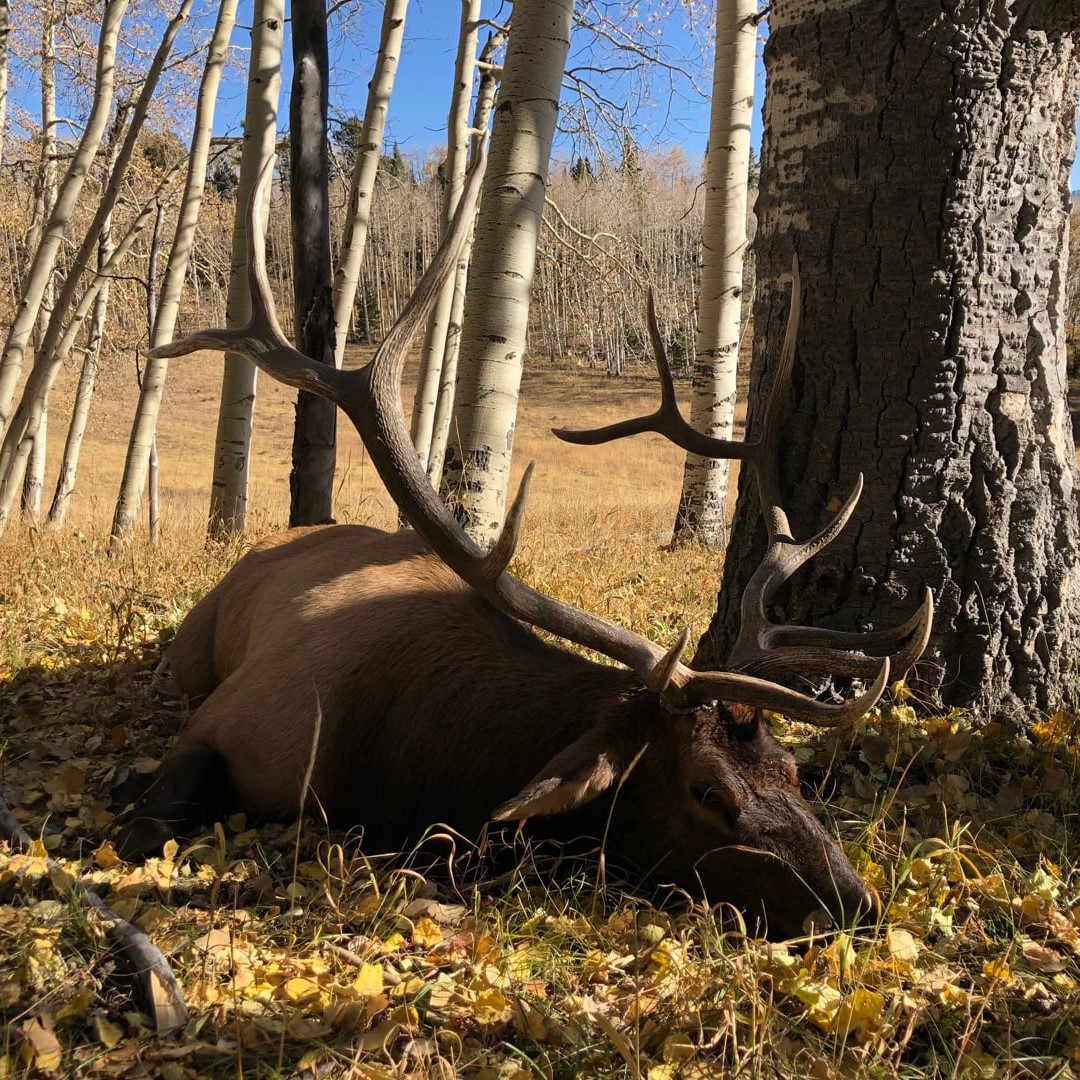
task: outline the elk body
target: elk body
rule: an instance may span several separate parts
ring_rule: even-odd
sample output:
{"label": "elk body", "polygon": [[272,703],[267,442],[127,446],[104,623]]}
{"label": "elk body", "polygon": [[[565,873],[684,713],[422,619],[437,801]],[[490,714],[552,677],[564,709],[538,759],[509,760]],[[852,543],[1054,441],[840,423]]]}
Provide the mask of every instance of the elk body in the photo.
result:
{"label": "elk body", "polygon": [[[771,935],[790,936],[824,917],[851,919],[876,907],[868,889],[800,794],[793,758],[771,737],[763,708],[829,725],[862,713],[879,697],[892,667],[902,673],[924,649],[932,612],[929,595],[913,618],[900,627],[863,635],[772,625],[765,611],[778,585],[841,529],[859,492],[812,541],[796,543],[775,494],[776,415],[794,350],[798,311],[797,271],[782,359],[761,440],[745,444],[709,439],[689,429],[678,415],[658,333],[652,335],[665,398],[658,414],[595,432],[559,434],[586,443],[657,429],[690,450],[740,458],[754,468],[766,510],[769,546],[758,578],[743,599],[743,624],[730,671],[696,672],[679,662],[686,635],[668,652],[646,639],[531,589],[507,573],[528,486],[528,472],[496,548],[486,554],[472,544],[434,494],[411,448],[399,401],[400,371],[408,344],[456,256],[480,184],[475,169],[448,236],[401,318],[368,368],[352,373],[325,368],[292,349],[277,325],[265,281],[256,204],[249,211],[254,322],[241,330],[205,332],[163,348],[170,356],[208,347],[242,350],[277,378],[334,399],[358,428],[376,467],[415,532],[391,534],[356,525],[302,529],[265,541],[244,557],[183,621],[170,655],[178,688],[201,703],[139,802],[121,820],[119,843],[126,855],[149,851],[223,809],[241,808],[254,817],[285,818],[316,807],[337,825],[362,827],[365,850],[402,850],[437,822],[475,836],[488,820],[526,820],[538,836],[602,838],[607,854],[658,882],[670,882],[764,918]],[[827,706],[760,676],[825,671],[860,677],[873,684],[861,697]],[[537,626],[605,654],[625,666],[605,666],[543,641],[524,624]]]}

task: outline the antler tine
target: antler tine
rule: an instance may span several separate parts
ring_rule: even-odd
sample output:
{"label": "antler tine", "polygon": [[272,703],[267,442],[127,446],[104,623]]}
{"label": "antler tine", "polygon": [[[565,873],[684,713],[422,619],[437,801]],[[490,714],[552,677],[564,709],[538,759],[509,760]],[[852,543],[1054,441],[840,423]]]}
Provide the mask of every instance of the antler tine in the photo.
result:
{"label": "antler tine", "polygon": [[331,366],[313,360],[294,348],[285,335],[278,320],[266,271],[262,208],[271,184],[275,159],[266,162],[254,188],[247,209],[247,271],[249,290],[250,316],[243,327],[205,329],[162,345],[147,352],[150,357],[173,358],[204,349],[240,353],[283,383],[330,398],[339,405],[343,404],[342,395],[347,392],[346,374]]}
{"label": "antler tine", "polygon": [[[532,470],[527,469],[501,539],[490,553],[484,553],[463,531],[431,486],[416,454],[405,423],[400,394],[400,378],[411,339],[424,320],[453,267],[471,224],[486,161],[486,148],[481,148],[445,238],[408,303],[370,363],[358,371],[342,371],[311,359],[288,344],[278,323],[263,260],[264,239],[259,209],[269,173],[265,173],[250,203],[248,239],[249,277],[252,294],[252,318],[244,328],[202,331],[155,350],[155,355],[178,356],[201,349],[229,350],[244,354],[274,378],[333,399],[354,423],[382,480],[405,517],[447,565],[495,605],[519,619],[604,654],[632,668],[645,686],[680,688],[689,684],[696,675],[678,660],[684,641],[666,653],[647,638],[531,589],[504,570],[513,555]],[[824,716],[835,709],[778,686],[765,695],[762,679],[717,673],[713,683],[728,701],[751,703],[776,702],[780,693],[789,711]]]}
{"label": "antler tine", "polygon": [[[781,415],[794,361],[801,311],[801,278],[797,255],[792,258],[792,288],[783,340],[758,439],[740,443],[708,437],[692,428],[682,417],[676,399],[662,338],[657,325],[651,290],[648,299],[648,324],[661,385],[661,404],[655,413],[591,430],[554,429],[555,434],[566,441],[592,445],[648,431],[661,434],[683,449],[704,456],[740,459],[752,465],[767,535],[766,552],[742,596],[740,631],[728,662],[738,673],[780,675],[795,672],[824,672],[876,680],[873,685],[883,687],[880,657],[867,654],[866,649],[903,647],[892,662],[902,676],[920,655],[929,635],[933,609],[929,593],[917,613],[900,626],[868,634],[852,634],[773,624],[766,611],[778,589],[800,566],[834,540],[850,518],[861,495],[863,483],[861,473],[842,507],[816,535],[802,543],[795,540],[780,496],[779,459]],[[728,689],[732,673],[714,672],[692,677],[683,687],[686,697]],[[864,711],[877,699],[868,693],[850,703],[852,711]],[[832,723],[836,712],[816,712],[820,722]]]}
{"label": "antler tine", "polygon": [[669,364],[656,316],[653,290],[649,288],[647,295],[647,321],[653,352],[661,387],[661,403],[656,411],[645,416],[629,419],[594,429],[551,429],[560,440],[581,445],[597,445],[634,435],[651,432],[662,435],[680,448],[703,457],[719,458],[746,459],[758,454],[757,444],[715,438],[699,432],[684,419],[678,405]]}

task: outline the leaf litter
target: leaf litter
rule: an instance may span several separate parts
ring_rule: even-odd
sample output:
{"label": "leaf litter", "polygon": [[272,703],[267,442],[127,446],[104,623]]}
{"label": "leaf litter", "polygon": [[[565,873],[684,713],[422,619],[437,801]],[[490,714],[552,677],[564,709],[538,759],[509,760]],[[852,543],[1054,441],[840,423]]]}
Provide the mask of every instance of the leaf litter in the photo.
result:
{"label": "leaf litter", "polygon": [[[1070,1077],[1080,1069],[1080,891],[1070,829],[1076,818],[1080,720],[1068,712],[1040,718],[1026,735],[982,715],[917,713],[909,704],[888,704],[844,731],[780,731],[797,756],[808,791],[888,907],[881,927],[788,945],[750,940],[720,910],[597,885],[593,867],[556,885],[542,870],[489,880],[481,873],[432,875],[366,859],[358,842],[315,823],[254,826],[238,814],[184,848],[171,844],[141,866],[123,863],[107,839],[109,790],[130,771],[153,767],[182,722],[175,702],[147,696],[160,646],[189,602],[128,582],[123,602],[84,603],[76,590],[22,605],[19,628],[34,645],[0,660],[0,784],[17,820],[37,842],[28,853],[0,843],[0,1076],[148,1077],[289,1076],[421,1077],[632,1076],[656,1080],[724,1075]],[[181,1031],[163,1037],[107,939],[102,921],[55,881],[56,869],[150,937],[174,970],[191,1016]]]}

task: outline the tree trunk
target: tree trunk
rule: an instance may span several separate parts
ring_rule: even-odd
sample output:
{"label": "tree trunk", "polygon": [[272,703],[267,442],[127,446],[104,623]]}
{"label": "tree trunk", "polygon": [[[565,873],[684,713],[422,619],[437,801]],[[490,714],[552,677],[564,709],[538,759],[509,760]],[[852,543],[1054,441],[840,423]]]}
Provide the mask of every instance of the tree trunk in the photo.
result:
{"label": "tree trunk", "polygon": [[483,547],[493,544],[501,528],[507,488],[531,292],[553,134],[573,12],[573,0],[518,0],[515,6],[493,129],[490,157],[476,226],[473,267],[464,316],[452,434],[443,470],[442,487],[473,539]]}
{"label": "tree trunk", "polygon": [[[294,0],[291,7],[293,76],[290,104],[290,201],[293,244],[294,336],[298,350],[315,359],[333,366],[335,344],[334,317],[332,304],[329,205],[329,152],[327,132],[327,102],[329,67],[325,0]],[[336,454],[336,405],[326,398],[301,390],[296,400],[290,483],[290,527],[318,524],[332,519],[333,485]]]}
{"label": "tree trunk", "polygon": [[[458,46],[447,126],[448,147],[444,166],[446,183],[440,208],[440,236],[444,235],[459,201],[464,184],[469,140],[469,111],[479,29],[480,0],[462,0]],[[444,284],[427,323],[411,419],[411,436],[421,462],[426,467],[430,453],[444,357],[457,276],[456,271]],[[459,256],[459,270],[463,264]]]}
{"label": "tree trunk", "polygon": [[[1012,8],[923,2],[894,5],[862,0],[838,10],[823,0],[775,0],[765,54],[768,82],[758,215],[756,320],[751,432],[778,348],[788,301],[776,282],[798,252],[805,290],[799,352],[784,432],[781,476],[796,532],[808,536],[865,471],[867,485],[853,525],[798,576],[783,602],[785,619],[853,630],[885,624],[910,611],[923,584],[934,589],[938,616],[920,681],[948,704],[986,703],[1050,707],[1072,696],[1080,663],[1074,449],[1066,402],[1064,272],[1080,71],[1074,55],[1080,15],[1075,4],[1032,3]],[[762,550],[758,510],[745,490],[739,503],[716,620],[699,647],[697,662],[714,663],[727,655],[741,592]]]}
{"label": "tree trunk", "polygon": [[7,524],[16,492],[20,490],[35,436],[47,406],[48,396],[55,377],[69,354],[80,329],[99,293],[128,255],[138,236],[154,214],[157,199],[174,181],[180,166],[176,165],[163,176],[158,186],[158,195],[152,197],[142,209],[110,256],[107,262],[91,280],[62,334],[57,337],[54,333],[58,320],[53,314],[45,344],[45,352],[40,364],[35,357],[35,364],[28,378],[0,454],[3,467],[0,477],[0,534]]}
{"label": "tree trunk", "polygon": [[[373,190],[377,173],[388,105],[395,80],[403,36],[408,0],[385,0],[379,49],[366,103],[362,139],[350,182],[343,237],[334,278],[333,303],[336,337],[334,363],[341,367],[367,238]],[[367,327],[367,301],[364,297],[363,316]],[[371,344],[371,332],[367,328],[367,342]]]}
{"label": "tree trunk", "polygon": [[[246,274],[246,208],[263,167],[274,157],[284,14],[283,0],[258,0],[254,14],[243,145],[233,233],[232,264],[226,307],[226,323],[230,328],[245,325],[251,313]],[[245,523],[251,435],[256,383],[256,367],[244,357],[227,353],[225,358],[217,429],[208,531],[211,538],[219,540],[243,529]]]}
{"label": "tree trunk", "polygon": [[[746,211],[757,31],[757,0],[718,0],[715,56],[702,235],[701,277],[691,403],[691,422],[695,428],[717,438],[731,439],[734,424],[746,240]],[[686,455],[682,491],[674,528],[675,541],[695,541],[716,550],[725,547],[729,460]]]}
{"label": "tree trunk", "polygon": [[[160,77],[170,54],[173,41],[186,19],[194,0],[181,0],[180,7],[167,26],[141,87],[131,120],[104,189],[96,203],[95,214],[70,265],[38,350],[18,408],[13,415],[0,448],[0,531],[6,523],[14,489],[21,480],[26,455],[14,452],[21,441],[32,442],[50,391],[62,363],[58,348],[68,325],[67,318],[82,286],[82,276],[89,268],[98,239],[117,199]],[[65,177],[65,190],[58,199],[41,245],[45,249],[68,185]],[[69,170],[69,178],[83,149],[82,144]]]}
{"label": "tree trunk", "polygon": [[8,99],[9,65],[9,42],[11,29],[10,18],[10,5],[9,0],[0,0],[0,163],[2,163],[6,130],[6,122]]}
{"label": "tree trunk", "polygon": [[[205,183],[217,94],[229,42],[235,22],[238,0],[224,0],[220,7],[199,90],[185,185],[172,246],[166,266],[151,344],[155,347],[173,339],[184,284],[191,258]],[[111,541],[128,536],[134,531],[154,444],[156,428],[168,367],[167,359],[150,358],[146,362],[110,534]]]}
{"label": "tree trunk", "polygon": [[[455,397],[458,360],[468,278],[474,235],[471,231],[459,254],[457,267],[453,280],[453,290],[440,367],[440,378],[427,464],[427,475],[436,488],[441,480]],[[486,133],[500,73],[490,62],[506,37],[502,30],[489,37],[480,55],[482,67],[477,91],[472,124],[474,153],[482,133]]]}
{"label": "tree trunk", "polygon": [[121,21],[127,6],[127,0],[107,0],[98,43],[97,73],[90,116],[69,166],[40,243],[36,246],[16,313],[9,330],[0,364],[0,433],[6,431],[11,415],[11,405],[22,368],[26,348],[34,329],[47,285],[52,276],[56,257],[107,124],[113,98],[116,46]]}

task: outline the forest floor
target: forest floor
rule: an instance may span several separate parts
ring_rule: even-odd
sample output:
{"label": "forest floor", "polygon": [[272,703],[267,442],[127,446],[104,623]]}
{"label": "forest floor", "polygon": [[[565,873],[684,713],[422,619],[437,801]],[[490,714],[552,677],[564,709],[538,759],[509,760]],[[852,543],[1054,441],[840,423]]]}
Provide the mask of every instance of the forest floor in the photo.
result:
{"label": "forest floor", "polygon": [[[0,542],[0,789],[21,825],[39,841],[28,855],[0,848],[0,1076],[165,1077],[545,1077],[1064,1077],[1080,1073],[1080,858],[1075,848],[1080,728],[1071,713],[1038,718],[1024,737],[984,716],[931,713],[912,700],[892,701],[851,726],[833,732],[784,727],[809,796],[888,906],[877,928],[782,946],[748,939],[708,908],[598,881],[594,867],[558,887],[526,865],[511,879],[432,877],[367,860],[358,845],[314,822],[254,827],[237,814],[196,843],[134,866],[122,863],[106,840],[110,788],[124,775],[159,760],[182,723],[178,704],[148,693],[160,650],[191,605],[256,537],[280,525],[287,500],[289,395],[264,379],[252,471],[252,534],[232,546],[203,544],[218,362],[201,357],[175,363],[158,446],[162,461],[162,540],[153,551],[141,540],[111,559],[103,543],[130,424],[131,394],[119,375],[105,388],[84,453],[82,486],[68,531],[14,530]],[[714,608],[720,569],[714,556],[696,549],[664,550],[680,478],[680,454],[653,437],[598,449],[564,447],[545,432],[554,424],[589,426],[653,408],[655,380],[536,365],[527,372],[515,449],[539,462],[516,571],[530,583],[669,643],[685,625],[700,633]],[[169,959],[192,1013],[183,1030],[163,1037],[108,944],[99,918],[71,898],[92,885],[115,912],[144,929]],[[352,433],[344,430],[337,504],[340,518],[389,526],[394,514]]]}

